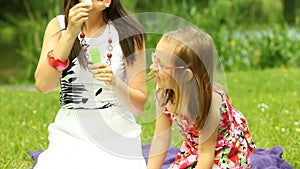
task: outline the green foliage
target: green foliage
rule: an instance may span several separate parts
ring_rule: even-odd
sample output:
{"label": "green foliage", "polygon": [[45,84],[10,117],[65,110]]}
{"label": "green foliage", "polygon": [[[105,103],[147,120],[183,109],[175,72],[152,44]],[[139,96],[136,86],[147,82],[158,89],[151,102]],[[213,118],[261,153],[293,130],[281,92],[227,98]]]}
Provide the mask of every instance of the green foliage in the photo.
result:
{"label": "green foliage", "polygon": [[[61,6],[62,6],[61,1],[54,0],[50,1],[43,1],[43,3],[39,3],[38,4],[39,0],[33,1],[24,1],[24,5],[27,13],[28,19],[19,21],[20,20],[11,20],[15,23],[20,27],[22,27],[19,32],[20,42],[20,47],[19,54],[24,60],[27,65],[23,75],[22,81],[27,80],[31,82],[34,80],[34,74],[40,54],[42,43],[44,32],[48,22],[55,16],[62,13]],[[51,6],[51,8],[47,7]]]}
{"label": "green foliage", "polygon": [[[26,79],[30,81],[34,81],[34,72],[37,64],[41,49],[42,41],[42,36],[44,32],[45,27],[43,26],[46,24],[44,20],[42,20],[39,22],[37,22],[33,20],[25,20],[21,23],[24,28],[25,28],[24,31],[26,32],[20,32],[20,34],[24,35],[20,39],[20,48],[19,53],[26,63],[26,68],[24,71],[24,80]],[[27,32],[29,31],[27,30],[35,30],[33,31]]]}
{"label": "green foliage", "polygon": [[255,31],[247,30],[249,31],[239,30],[241,31],[236,30],[233,32],[223,29],[213,38],[216,40],[216,44],[222,63],[226,70],[234,70],[257,69],[261,69],[275,67],[296,67],[300,66],[300,52],[299,54],[300,46],[300,34],[299,30],[289,28],[285,27],[277,27],[279,28],[267,29],[260,31]]}
{"label": "green foliage", "polygon": [[296,11],[295,23],[295,27],[298,27],[299,29],[300,25],[300,9],[298,9],[297,13]]}
{"label": "green foliage", "polygon": [[300,1],[298,0],[282,0],[282,1],[284,5],[283,4],[284,12],[284,17],[288,24],[292,25],[296,25],[296,20],[295,20],[297,16],[297,11],[299,11],[300,3]]}
{"label": "green foliage", "polygon": [[[248,121],[250,130],[258,148],[270,149],[274,146],[280,146],[284,149],[283,158],[296,169],[300,167],[299,141],[300,137],[300,112],[299,108],[300,100],[299,93],[300,81],[294,79],[299,79],[300,69],[268,69],[260,71],[247,71],[231,72],[226,74],[228,93],[233,106],[243,112]],[[52,122],[59,108],[59,92],[55,91],[45,95],[40,94],[36,91],[0,87],[0,93],[3,98],[0,103],[1,110],[0,123],[0,168],[4,169],[19,168],[30,168],[34,161],[28,156],[28,151],[46,149],[48,142],[47,138],[48,134],[47,129],[48,125]],[[142,138],[143,144],[150,144],[153,134],[155,123],[155,113],[152,105],[148,102],[144,113],[137,117],[137,121],[142,125]],[[179,147],[182,140],[180,136],[176,133],[175,137],[180,141],[173,140],[172,145]],[[148,83],[148,93],[151,94],[154,84]],[[177,131],[176,126],[173,131]]]}

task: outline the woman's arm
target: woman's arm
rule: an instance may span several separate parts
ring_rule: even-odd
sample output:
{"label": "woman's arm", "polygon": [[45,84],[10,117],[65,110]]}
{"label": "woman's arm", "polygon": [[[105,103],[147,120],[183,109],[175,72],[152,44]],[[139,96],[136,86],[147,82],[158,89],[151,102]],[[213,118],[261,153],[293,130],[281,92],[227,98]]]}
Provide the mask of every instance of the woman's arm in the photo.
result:
{"label": "woman's arm", "polygon": [[144,111],[144,107],[146,102],[147,93],[146,86],[146,55],[144,50],[139,50],[135,52],[136,57],[134,63],[129,65],[124,58],[126,70],[126,74],[128,83],[123,82],[119,77],[115,76],[110,66],[106,63],[94,64],[89,64],[89,68],[94,74],[94,76],[97,80],[102,81],[109,85],[111,85],[115,93],[119,99],[122,104],[130,111],[136,115],[137,115]]}
{"label": "woman's arm", "polygon": [[121,100],[122,103],[131,111],[135,114],[137,115],[144,111],[144,107],[146,102],[147,93],[146,86],[146,55],[144,50],[140,50],[135,52],[136,57],[134,63],[129,65],[125,60],[125,62],[127,81],[128,79],[128,86],[122,81],[119,79],[114,78],[116,79],[115,80],[112,85],[114,90]]}
{"label": "woman's arm", "polygon": [[47,55],[50,50],[53,50],[53,53],[56,58],[62,61],[66,61],[71,50],[75,40],[80,31],[82,25],[87,19],[89,8],[88,4],[84,3],[79,3],[73,7],[70,11],[69,16],[69,22],[68,27],[63,35],[57,18],[53,18],[48,24],[44,34],[44,36],[42,48],[39,61],[35,73],[35,84],[38,89],[43,93],[45,93],[51,90],[57,86],[62,73],[53,68],[47,61]]}
{"label": "woman's arm", "polygon": [[148,161],[148,169],[161,169],[162,166],[166,157],[170,145],[171,135],[171,125],[172,125],[168,116],[164,113],[158,113],[159,115],[157,116],[155,130],[153,139],[151,144]]}
{"label": "woman's arm", "polygon": [[[38,90],[42,92],[43,93],[45,93],[51,90],[57,86],[60,77],[62,72],[59,72],[56,70],[48,63],[47,58],[47,54],[50,50],[54,49],[53,52],[56,58],[60,59],[60,60],[64,61],[68,58],[68,54],[63,54],[62,51],[66,51],[67,49],[68,48],[63,49],[59,49],[64,45],[56,45],[58,44],[62,44],[73,39],[68,33],[65,33],[63,37],[62,38],[60,27],[57,18],[54,18],[49,22],[44,35],[43,45],[42,48],[39,61],[35,72],[35,84]],[[69,46],[71,45],[67,45],[65,46]],[[55,47],[58,46],[57,48]]]}

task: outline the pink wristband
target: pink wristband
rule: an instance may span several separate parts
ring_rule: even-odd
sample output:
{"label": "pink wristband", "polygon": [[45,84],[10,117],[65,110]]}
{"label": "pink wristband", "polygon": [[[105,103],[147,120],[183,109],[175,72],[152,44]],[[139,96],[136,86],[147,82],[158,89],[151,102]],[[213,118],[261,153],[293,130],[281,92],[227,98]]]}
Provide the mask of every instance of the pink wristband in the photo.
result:
{"label": "pink wristband", "polygon": [[65,61],[64,62],[56,58],[55,57],[53,53],[53,50],[50,50],[47,55],[47,59],[49,64],[58,71],[60,72],[64,70],[68,67],[69,63],[69,58]]}

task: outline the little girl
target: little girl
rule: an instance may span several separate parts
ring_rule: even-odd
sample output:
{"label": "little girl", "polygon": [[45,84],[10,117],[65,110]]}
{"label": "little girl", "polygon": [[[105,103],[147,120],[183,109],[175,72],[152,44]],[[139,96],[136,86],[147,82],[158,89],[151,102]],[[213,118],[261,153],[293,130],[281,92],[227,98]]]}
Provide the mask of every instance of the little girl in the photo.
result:
{"label": "little girl", "polygon": [[156,50],[152,57],[153,61],[151,68],[156,80],[155,87],[157,117],[155,130],[149,156],[148,169],[160,169],[163,163],[170,144],[171,136],[172,132],[171,127],[173,123],[178,126],[184,140],[175,160],[169,169],[177,169],[194,168],[198,169],[219,168],[225,169],[230,168],[250,168],[250,154],[254,152],[256,148],[249,131],[246,119],[241,112],[233,108],[227,97],[226,93],[213,82],[214,58],[217,56],[213,40],[208,34],[194,28],[189,27],[184,29],[167,33],[161,39],[157,45]]}

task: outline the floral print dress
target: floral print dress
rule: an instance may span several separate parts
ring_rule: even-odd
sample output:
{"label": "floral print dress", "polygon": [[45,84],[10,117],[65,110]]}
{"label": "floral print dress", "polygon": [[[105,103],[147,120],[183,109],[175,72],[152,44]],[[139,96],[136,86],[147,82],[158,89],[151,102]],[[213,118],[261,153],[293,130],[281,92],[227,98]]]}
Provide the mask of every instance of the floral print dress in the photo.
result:
{"label": "floral print dress", "polygon": [[[222,102],[220,106],[220,122],[217,139],[215,151],[215,155],[213,168],[216,169],[239,169],[250,168],[250,154],[255,151],[256,147],[247,126],[247,122],[245,118],[241,112],[233,108],[230,103],[228,99],[224,93],[219,91],[214,91],[220,94],[222,98]],[[198,148],[199,134],[189,118],[170,112],[166,110],[165,113],[170,117],[170,121],[178,126],[180,132],[184,138],[184,142],[177,155],[173,163],[168,169],[191,169],[195,168],[198,160]]]}

